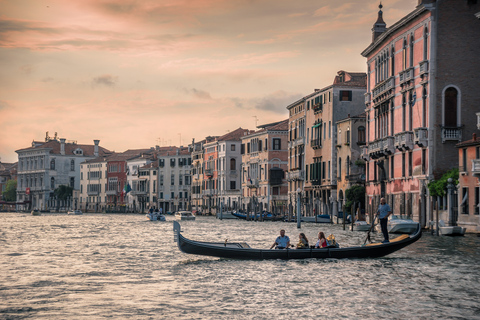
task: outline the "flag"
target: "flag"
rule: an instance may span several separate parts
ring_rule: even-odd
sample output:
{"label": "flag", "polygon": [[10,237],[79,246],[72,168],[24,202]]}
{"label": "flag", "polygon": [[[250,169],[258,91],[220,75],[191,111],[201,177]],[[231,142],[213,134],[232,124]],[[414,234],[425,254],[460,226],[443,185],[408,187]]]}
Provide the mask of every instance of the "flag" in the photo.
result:
{"label": "flag", "polygon": [[123,193],[126,194],[132,190],[129,184],[127,183],[126,182],[124,189],[123,188]]}

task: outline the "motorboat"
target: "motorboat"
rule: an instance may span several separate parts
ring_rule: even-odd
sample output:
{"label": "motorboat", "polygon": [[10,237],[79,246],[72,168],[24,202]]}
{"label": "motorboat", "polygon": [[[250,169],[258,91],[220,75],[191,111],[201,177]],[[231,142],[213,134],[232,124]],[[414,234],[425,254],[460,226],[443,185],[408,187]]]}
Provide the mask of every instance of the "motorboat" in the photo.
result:
{"label": "motorboat", "polygon": [[319,214],[315,216],[307,216],[301,217],[301,221],[304,222],[324,223],[332,223],[330,216],[331,215],[325,214]]}
{"label": "motorboat", "polygon": [[195,220],[196,216],[191,213],[193,212],[187,211],[179,211],[175,213],[175,219],[178,220]]}
{"label": "motorboat", "polygon": [[455,226],[446,226],[444,221],[440,219],[439,224],[439,234],[445,236],[464,236],[466,231],[466,229],[465,227]]}
{"label": "motorboat", "polygon": [[345,248],[339,247],[335,247],[317,248],[311,247],[303,249],[281,249],[279,250],[251,248],[246,242],[229,242],[226,240],[223,242],[202,242],[188,239],[181,234],[181,225],[176,221],[173,222],[174,240],[181,251],[185,253],[223,258],[238,259],[260,260],[273,259],[282,259],[286,260],[293,259],[306,259],[310,258],[321,259],[333,258],[337,259],[348,258],[373,258],[382,257],[397,251],[415,242],[421,238],[422,231],[420,225],[417,226],[417,230],[413,234],[409,235],[403,234],[392,240],[388,243],[374,243]]}
{"label": "motorboat", "polygon": [[158,212],[151,212],[153,213],[148,213],[146,214],[146,218],[151,221],[166,221],[166,217]]}
{"label": "motorboat", "polygon": [[282,215],[279,215],[265,211],[261,213],[262,214],[258,213],[250,212],[249,215],[241,211],[234,211],[233,210],[232,215],[240,219],[247,220],[253,220],[276,221],[282,221],[286,218]]}
{"label": "motorboat", "polygon": [[70,210],[66,212],[68,213],[66,214],[71,215],[81,215],[83,214],[81,210]]}
{"label": "motorboat", "polygon": [[36,216],[37,216],[41,215],[40,211],[37,209],[35,209],[31,211],[31,215]]}
{"label": "motorboat", "polygon": [[389,220],[387,228],[389,233],[410,234],[414,232],[416,232],[415,231],[419,225],[419,223],[414,221],[411,219],[399,217],[395,215],[392,215],[391,219]]}
{"label": "motorboat", "polygon": [[356,231],[369,231],[371,227],[371,224],[369,224],[365,221],[358,221],[358,220],[353,223],[353,230]]}

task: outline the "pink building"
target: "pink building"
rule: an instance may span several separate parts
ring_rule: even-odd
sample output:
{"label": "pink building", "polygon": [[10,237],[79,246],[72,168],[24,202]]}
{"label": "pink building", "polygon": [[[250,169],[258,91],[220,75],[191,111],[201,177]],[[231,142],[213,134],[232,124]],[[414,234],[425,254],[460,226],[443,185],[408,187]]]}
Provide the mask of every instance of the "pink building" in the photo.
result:
{"label": "pink building", "polygon": [[436,0],[419,0],[417,8],[387,29],[381,9],[372,30],[372,43],[361,53],[367,60],[368,84],[365,102],[367,115],[367,145],[362,154],[367,161],[367,210],[373,212],[378,205],[380,197],[385,197],[394,210],[394,214],[410,216],[424,226],[433,218],[428,199],[428,182],[438,178],[450,168],[457,166],[458,154],[455,145],[462,140],[462,136],[471,136],[476,126],[476,119],[470,116],[480,105],[478,49],[480,34],[479,22],[475,15],[480,9],[476,1]]}

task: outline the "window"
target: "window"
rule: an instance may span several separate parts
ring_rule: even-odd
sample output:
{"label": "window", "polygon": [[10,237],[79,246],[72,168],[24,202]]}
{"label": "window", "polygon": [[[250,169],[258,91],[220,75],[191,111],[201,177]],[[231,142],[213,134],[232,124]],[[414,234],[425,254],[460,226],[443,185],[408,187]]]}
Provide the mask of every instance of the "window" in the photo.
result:
{"label": "window", "polygon": [[173,174],[171,174],[171,185],[174,185],[175,183],[175,175]]}
{"label": "window", "polygon": [[182,198],[182,194],[183,196],[182,192],[179,192],[179,198]]}
{"label": "window", "polygon": [[428,29],[426,25],[424,29],[423,47],[423,60],[427,60],[428,58]]}
{"label": "window", "polygon": [[402,131],[406,131],[406,94],[405,91],[402,95]]}
{"label": "window", "polygon": [[405,157],[405,153],[402,153],[402,177],[405,177],[406,171],[405,164],[406,166]]}
{"label": "window", "polygon": [[413,153],[411,150],[408,154],[408,175],[411,176],[413,175]]}
{"label": "window", "polygon": [[230,161],[230,170],[236,170],[236,160],[235,158],[231,158]]}
{"label": "window", "polygon": [[351,157],[347,156],[346,161],[346,176],[349,176],[350,174],[350,158]]}
{"label": "window", "polygon": [[447,127],[456,127],[457,125],[457,106],[458,92],[455,88],[451,87],[450,87],[445,90],[444,97],[444,126]]}
{"label": "window", "polygon": [[348,127],[345,134],[345,142],[348,146],[350,143],[350,131]]}
{"label": "window", "polygon": [[462,214],[464,214],[468,215],[469,213],[469,209],[468,192],[468,188],[464,187],[463,189],[462,187],[462,204],[461,202],[462,209]]}
{"label": "window", "polygon": [[426,174],[426,149],[422,149],[422,165],[421,163],[422,170],[422,174]]}
{"label": "window", "polygon": [[164,192],[160,192],[159,194],[159,198],[162,199],[164,198],[163,193]]}
{"label": "window", "polygon": [[174,192],[171,192],[171,199],[175,199],[175,197]]}
{"label": "window", "polygon": [[425,127],[426,127],[427,119],[427,103],[426,98],[427,100],[427,94],[426,85],[424,85],[422,91],[422,126]]}
{"label": "window", "polygon": [[173,158],[171,159],[170,160],[170,165],[171,167],[175,167],[175,159]]}
{"label": "window", "polygon": [[358,126],[358,143],[361,144],[365,144],[366,142],[366,133],[365,128],[364,126],[360,126],[359,128]]}
{"label": "window", "polygon": [[462,166],[459,171],[462,172],[467,172],[467,148],[463,148],[462,151]]}
{"label": "window", "polygon": [[162,173],[159,177],[159,182],[160,186],[163,186],[164,184],[164,177]]}
{"label": "window", "polygon": [[164,166],[164,159],[160,159],[159,162],[159,167],[163,168]]}
{"label": "window", "polygon": [[231,147],[231,151],[235,151],[235,144],[232,144]]}
{"label": "window", "polygon": [[414,37],[413,32],[410,36],[410,67],[413,67],[414,63]]}
{"label": "window", "polygon": [[342,157],[338,158],[338,179],[341,179],[342,175],[342,158],[340,158]]}
{"label": "window", "polygon": [[277,138],[273,138],[273,150],[281,150],[281,139]]}
{"label": "window", "polygon": [[476,159],[480,159],[480,147],[476,147]]}
{"label": "window", "polygon": [[55,179],[53,176],[51,179],[50,188],[51,190],[55,189]]}
{"label": "window", "polygon": [[70,171],[75,171],[75,161],[72,159],[70,163]]}
{"label": "window", "polygon": [[390,162],[391,169],[390,170],[390,175],[391,179],[394,179],[394,158],[396,157],[392,156]]}
{"label": "window", "polygon": [[236,181],[230,181],[230,190],[235,190],[236,188]]}
{"label": "window", "polygon": [[394,76],[395,74],[395,50],[393,46],[392,45],[391,54],[391,75]]}
{"label": "window", "polygon": [[180,173],[179,178],[179,185],[183,185],[183,177]]}
{"label": "window", "polygon": [[339,93],[339,97],[340,101],[352,101],[352,91],[346,90],[341,90]]}
{"label": "window", "polygon": [[[55,170],[55,159],[52,159],[50,162],[50,170]],[[27,169],[28,171],[28,168]]]}
{"label": "window", "polygon": [[328,126],[329,134],[329,138],[331,138],[331,122],[330,120]]}
{"label": "window", "polygon": [[474,213],[475,215],[479,215],[480,211],[480,187],[475,187],[475,194],[474,209]]}
{"label": "window", "polygon": [[402,54],[402,66],[403,70],[406,70],[407,66],[407,42],[405,38],[404,40]]}
{"label": "window", "polygon": [[409,122],[409,130],[412,131],[413,131],[413,106],[415,103],[414,98],[414,94],[413,90],[410,90],[409,93],[409,116],[408,114]]}
{"label": "window", "polygon": [[75,187],[75,178],[74,177],[70,177],[70,187],[73,188]]}

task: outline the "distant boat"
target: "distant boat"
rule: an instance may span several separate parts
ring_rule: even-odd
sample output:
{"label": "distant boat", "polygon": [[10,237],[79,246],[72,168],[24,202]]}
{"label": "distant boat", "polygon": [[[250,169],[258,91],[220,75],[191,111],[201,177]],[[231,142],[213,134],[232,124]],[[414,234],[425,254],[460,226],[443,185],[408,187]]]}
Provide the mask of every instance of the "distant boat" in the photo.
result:
{"label": "distant boat", "polygon": [[466,229],[465,227],[455,226],[446,226],[444,221],[440,219],[439,224],[439,231],[440,235],[449,236],[464,236],[466,231]]}
{"label": "distant boat", "polygon": [[353,225],[353,230],[356,231],[369,231],[371,227],[371,224],[369,224],[365,221],[355,221]]}
{"label": "distant boat", "polygon": [[187,211],[179,211],[175,213],[175,219],[178,220],[195,220],[196,216],[191,213],[193,212]]}
{"label": "distant boat", "polygon": [[234,215],[233,215],[232,211],[225,211],[221,213],[219,212],[216,213],[216,218],[219,219],[236,219],[238,218]]}
{"label": "distant boat", "polygon": [[151,221],[166,221],[166,220],[165,216],[157,212],[152,212],[154,213],[148,213],[146,214],[146,218]]}
{"label": "distant boat", "polygon": [[181,234],[181,225],[176,221],[173,222],[174,240],[181,251],[188,254],[192,254],[234,259],[262,260],[271,259],[282,259],[286,260],[293,259],[306,259],[311,258],[322,259],[333,258],[337,259],[348,258],[375,258],[385,256],[401,249],[411,244],[420,239],[422,232],[419,224],[415,233],[411,235],[404,234],[392,240],[388,243],[374,243],[363,246],[359,246],[342,248],[341,247],[325,248],[285,249],[275,250],[251,248],[247,243],[241,242],[229,242],[226,240],[223,242],[201,242],[188,239]]}
{"label": "distant boat", "polygon": [[37,209],[35,209],[31,211],[31,215],[36,216],[37,216],[41,215],[40,211]]}
{"label": "distant boat", "polygon": [[410,233],[416,232],[415,231],[419,225],[419,223],[407,218],[402,218],[395,215],[392,215],[392,216],[388,223],[388,227],[387,228],[389,233],[412,234]]}
{"label": "distant boat", "polygon": [[332,223],[330,216],[331,215],[325,214],[319,214],[315,217],[316,216],[311,217],[311,216],[306,217],[308,216],[301,217],[301,221],[304,222],[324,223]]}
{"label": "distant boat", "polygon": [[69,215],[81,215],[83,214],[81,210],[71,210],[66,213]]}

